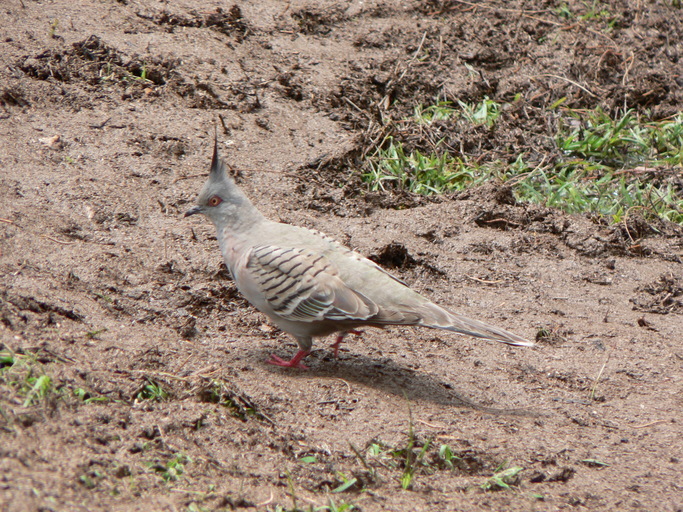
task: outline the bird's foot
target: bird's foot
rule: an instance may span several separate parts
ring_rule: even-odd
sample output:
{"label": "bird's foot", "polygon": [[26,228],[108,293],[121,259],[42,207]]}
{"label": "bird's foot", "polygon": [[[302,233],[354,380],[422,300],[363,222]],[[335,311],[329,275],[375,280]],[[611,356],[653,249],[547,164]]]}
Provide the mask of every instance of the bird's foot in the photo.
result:
{"label": "bird's foot", "polygon": [[291,360],[287,361],[275,355],[271,355],[271,359],[266,362],[270,364],[283,367],[288,367],[302,369],[308,369],[308,367],[302,363],[300,361],[310,354],[310,351],[303,350],[299,350],[294,356]]}
{"label": "bird's foot", "polygon": [[363,331],[352,329],[341,333],[337,336],[336,341],[329,347],[333,349],[334,358],[338,357],[339,348],[344,339],[347,334],[359,335],[363,333]]}

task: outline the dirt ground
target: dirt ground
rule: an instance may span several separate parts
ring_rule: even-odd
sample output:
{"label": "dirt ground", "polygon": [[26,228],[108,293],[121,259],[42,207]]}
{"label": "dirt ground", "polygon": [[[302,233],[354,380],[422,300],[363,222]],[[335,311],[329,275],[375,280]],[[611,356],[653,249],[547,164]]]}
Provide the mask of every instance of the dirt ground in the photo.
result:
{"label": "dirt ground", "polygon": [[[423,2],[317,1],[208,2],[136,0],[53,1],[4,0],[0,7],[0,345],[5,357],[0,376],[0,511],[227,510],[256,508],[263,510],[411,510],[683,510],[683,346],[683,237],[679,227],[631,218],[616,226],[534,205],[516,204],[498,183],[436,199],[367,192],[353,174],[389,127],[409,115],[416,104],[489,98],[509,105],[495,131],[444,132],[448,145],[491,161],[512,148],[534,160],[557,151],[550,135],[558,114],[547,107],[563,97],[568,108],[635,109],[662,118],[683,110],[683,12],[675,1],[609,0],[599,16],[585,16],[593,2],[437,0]],[[297,347],[241,298],[223,266],[212,227],[206,219],[182,217],[206,179],[216,126],[222,154],[236,170],[241,186],[267,216],[323,231],[378,261],[439,304],[539,341],[534,348],[514,348],[429,330],[393,328],[350,337],[335,360],[325,339],[317,341],[308,372],[266,365],[270,353],[290,358]],[[516,467],[524,469],[502,490],[491,481],[494,472]],[[51,379],[44,394],[31,389],[41,374]],[[559,16],[563,4],[577,16]]]}

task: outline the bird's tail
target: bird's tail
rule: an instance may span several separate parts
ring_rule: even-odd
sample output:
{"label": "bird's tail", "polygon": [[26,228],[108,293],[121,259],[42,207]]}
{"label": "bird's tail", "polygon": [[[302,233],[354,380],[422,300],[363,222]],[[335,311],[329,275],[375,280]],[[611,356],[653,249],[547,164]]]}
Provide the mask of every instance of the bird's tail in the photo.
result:
{"label": "bird's tail", "polygon": [[447,330],[461,334],[504,343],[517,346],[533,346],[534,343],[522,337],[498,327],[486,323],[481,321],[472,319],[447,310],[433,303],[422,304],[420,314],[421,318],[419,325],[427,327]]}

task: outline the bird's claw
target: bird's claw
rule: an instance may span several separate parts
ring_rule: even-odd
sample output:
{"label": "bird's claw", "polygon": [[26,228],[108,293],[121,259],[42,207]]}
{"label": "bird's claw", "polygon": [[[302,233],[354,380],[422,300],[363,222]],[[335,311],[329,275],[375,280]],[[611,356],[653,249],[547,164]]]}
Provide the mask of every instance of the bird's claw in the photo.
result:
{"label": "bird's claw", "polygon": [[273,354],[272,354],[270,359],[266,363],[282,367],[296,368],[305,370],[309,368],[301,362],[299,362],[311,352],[300,350],[291,360],[287,361]]}

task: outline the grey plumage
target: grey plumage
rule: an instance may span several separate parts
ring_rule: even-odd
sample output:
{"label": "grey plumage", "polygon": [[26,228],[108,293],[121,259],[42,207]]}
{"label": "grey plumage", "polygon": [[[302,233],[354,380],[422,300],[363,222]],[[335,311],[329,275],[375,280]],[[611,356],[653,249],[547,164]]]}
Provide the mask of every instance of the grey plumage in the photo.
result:
{"label": "grey plumage", "polygon": [[219,156],[216,142],[209,177],[198,197],[197,204],[186,212],[185,216],[201,213],[207,215],[215,225],[220,249],[239,290],[251,304],[268,316],[273,323],[296,339],[300,350],[289,362],[273,356],[270,363],[282,366],[305,367],[300,361],[310,353],[313,337],[340,333],[334,346],[335,354],[345,334],[363,326],[412,325],[443,329],[458,333],[515,345],[529,346],[533,344],[519,336],[491,325],[453,313],[435,304],[371,261],[317,231],[271,221],[265,218],[229,177]]}

